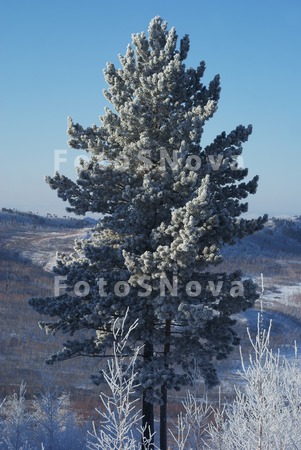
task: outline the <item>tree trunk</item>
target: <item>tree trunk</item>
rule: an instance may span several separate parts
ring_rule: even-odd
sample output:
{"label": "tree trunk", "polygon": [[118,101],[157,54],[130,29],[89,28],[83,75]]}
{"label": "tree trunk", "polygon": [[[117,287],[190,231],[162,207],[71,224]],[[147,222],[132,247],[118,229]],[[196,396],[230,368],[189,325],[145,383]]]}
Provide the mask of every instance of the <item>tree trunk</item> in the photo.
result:
{"label": "tree trunk", "polygon": [[[154,409],[153,404],[146,401],[146,398],[148,390],[147,388],[143,390],[142,403],[142,412],[143,416],[142,421],[142,425],[143,429],[145,429],[144,433],[144,437],[148,440],[153,444],[155,440],[151,437],[154,433]],[[147,342],[144,346],[144,356],[143,354],[145,360],[150,359],[153,355],[153,345]],[[152,444],[150,445],[148,450],[153,450],[154,448]],[[144,450],[144,446],[142,444],[141,449]]]}
{"label": "tree trunk", "polygon": [[[160,450],[167,450],[167,384],[163,383],[161,387],[162,404],[160,407]],[[168,369],[168,364],[167,357],[169,353],[170,349],[171,322],[170,318],[169,320],[166,320],[165,329],[165,343],[164,348],[165,368]]]}
{"label": "tree trunk", "polygon": [[163,403],[160,407],[160,450],[167,450],[167,387],[165,382],[161,387],[161,394]]}
{"label": "tree trunk", "polygon": [[[153,444],[154,443],[154,439],[150,437],[154,434],[154,411],[153,404],[150,403],[146,401],[147,388],[143,391],[142,408],[142,412],[143,416],[142,421],[142,426],[144,430],[144,434],[143,436]],[[149,450],[153,450],[154,449],[153,445],[149,445]],[[144,446],[142,444],[142,450],[144,450]]]}

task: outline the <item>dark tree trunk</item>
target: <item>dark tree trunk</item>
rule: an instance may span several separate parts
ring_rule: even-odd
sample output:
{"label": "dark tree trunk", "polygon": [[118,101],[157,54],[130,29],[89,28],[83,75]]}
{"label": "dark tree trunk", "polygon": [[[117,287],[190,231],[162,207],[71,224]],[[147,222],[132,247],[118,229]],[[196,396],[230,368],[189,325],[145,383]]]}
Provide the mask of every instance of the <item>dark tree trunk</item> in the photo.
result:
{"label": "dark tree trunk", "polygon": [[[160,450],[167,450],[167,392],[167,385],[165,382],[161,387],[162,404],[160,407]],[[171,322],[171,320],[167,320],[165,326],[165,341],[164,350],[165,364],[165,368],[168,368],[168,364],[167,357],[169,353],[170,349]]]}
{"label": "dark tree trunk", "polygon": [[[143,416],[142,421],[142,427],[145,428],[144,435],[145,438],[148,439],[154,434],[154,409],[153,404],[146,401],[146,398],[148,389],[144,389],[142,399],[142,412]],[[153,355],[153,345],[150,343],[146,343],[144,346],[144,355],[143,355],[146,360],[151,358]],[[153,445],[149,446],[149,450],[153,450],[154,449]],[[152,437],[151,441],[152,445],[154,441]],[[144,446],[142,445],[141,449],[144,450]]]}
{"label": "dark tree trunk", "polygon": [[[144,433],[144,437],[149,440],[150,438],[154,433],[154,411],[153,404],[150,403],[146,401],[147,388],[143,391],[142,408],[142,415],[143,413],[142,425],[145,430]],[[154,447],[151,445],[148,449],[153,450]],[[152,437],[151,441],[152,445],[154,441]],[[142,446],[142,450],[144,450],[144,446]]]}
{"label": "dark tree trunk", "polygon": [[161,387],[161,395],[163,403],[160,407],[160,450],[167,450],[167,387],[165,382]]}

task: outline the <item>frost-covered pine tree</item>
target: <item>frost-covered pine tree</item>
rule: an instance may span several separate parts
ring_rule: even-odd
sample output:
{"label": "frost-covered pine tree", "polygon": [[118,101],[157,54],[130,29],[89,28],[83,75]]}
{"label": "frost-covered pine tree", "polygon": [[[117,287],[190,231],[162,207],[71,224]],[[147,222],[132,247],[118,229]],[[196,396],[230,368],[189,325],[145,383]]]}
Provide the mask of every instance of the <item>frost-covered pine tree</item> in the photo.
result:
{"label": "frost-covered pine tree", "polygon": [[166,449],[166,418],[167,390],[188,384],[190,370],[196,360],[207,384],[215,384],[217,380],[213,362],[228,355],[238,339],[231,327],[234,323],[230,315],[251,306],[257,297],[253,283],[249,280],[242,282],[240,273],[211,273],[210,269],[221,261],[221,248],[261,228],[267,218],[248,220],[240,217],[247,209],[246,196],[256,193],[258,177],[244,182],[249,170],[238,167],[237,160],[253,128],[240,125],[228,134],[222,131],[209,146],[201,147],[201,140],[205,123],[216,111],[220,92],[219,75],[206,86],[202,82],[206,63],[201,62],[196,69],[186,67],[184,62],[189,52],[189,38],[186,34],[177,45],[178,37],[174,28],[169,29],[159,16],[150,21],[148,33],[134,34],[124,56],[120,56],[121,69],[109,63],[104,73],[109,88],[103,93],[112,106],[106,109],[99,126],[94,125],[86,129],[70,120],[68,130],[71,148],[89,151],[90,161],[81,161],[76,182],[57,172],[46,181],[69,206],[66,211],[81,215],[91,212],[104,214],[90,238],[77,241],[73,255],[60,255],[55,270],[58,280],[68,288],[49,298],[31,299],[30,304],[38,311],[55,319],[41,324],[46,330],[55,333],[59,331],[79,337],[66,342],[63,349],[51,357],[50,362],[81,356],[104,357],[113,344],[112,328],[115,318],[123,317],[129,307],[131,324],[138,317],[138,325],[130,336],[135,349],[138,341],[144,347],[137,363],[138,379],[143,388],[142,394],[144,420],[153,428],[153,403],[161,402],[161,447]]}

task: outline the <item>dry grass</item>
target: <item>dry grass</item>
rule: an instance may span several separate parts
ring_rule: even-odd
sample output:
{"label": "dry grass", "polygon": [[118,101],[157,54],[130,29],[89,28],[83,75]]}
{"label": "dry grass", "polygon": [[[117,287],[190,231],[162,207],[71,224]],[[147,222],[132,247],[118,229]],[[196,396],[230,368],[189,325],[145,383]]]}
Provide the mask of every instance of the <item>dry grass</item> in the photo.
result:
{"label": "dry grass", "polygon": [[17,241],[12,234],[8,233],[9,242],[5,240],[1,234],[0,269],[0,315],[1,319],[0,334],[0,399],[18,389],[22,379],[27,383],[27,393],[29,397],[43,386],[45,376],[51,378],[55,384],[71,392],[73,401],[82,411],[93,397],[97,399],[98,388],[93,385],[90,380],[90,375],[97,372],[104,363],[100,364],[99,360],[88,359],[90,360],[76,359],[49,366],[45,364],[46,357],[60,349],[64,338],[46,335],[38,326],[38,322],[46,319],[33,310],[28,303],[28,299],[36,296],[44,297],[53,293],[53,275],[19,256],[18,255]]}

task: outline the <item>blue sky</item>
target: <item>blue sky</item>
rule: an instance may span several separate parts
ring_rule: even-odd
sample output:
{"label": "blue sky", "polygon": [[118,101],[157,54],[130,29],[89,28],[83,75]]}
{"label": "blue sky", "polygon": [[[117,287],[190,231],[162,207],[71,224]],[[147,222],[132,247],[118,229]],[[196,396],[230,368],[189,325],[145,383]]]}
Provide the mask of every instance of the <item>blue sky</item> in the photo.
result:
{"label": "blue sky", "polygon": [[200,60],[205,60],[207,69],[204,79],[206,83],[218,72],[221,76],[221,98],[216,115],[208,123],[203,137],[208,142],[223,130],[229,132],[239,124],[253,124],[253,134],[244,148],[244,163],[252,176],[257,174],[261,177],[257,194],[249,198],[249,211],[251,215],[267,213],[271,215],[300,215],[301,175],[301,141],[299,137],[301,94],[301,0],[261,0],[245,1],[239,0],[144,1],[54,0],[50,2],[33,0],[2,0],[0,8],[0,52],[1,138],[0,207],[10,207],[32,212],[65,214],[66,203],[62,202],[44,181],[44,176],[54,174],[54,150],[65,150],[67,162],[62,162],[60,171],[71,177],[74,173],[74,158],[80,154],[67,148],[67,115],[85,126],[97,123],[106,103],[101,90],[106,87],[102,71],[108,61],[118,64],[118,53],[124,53],[132,33],[146,31],[151,18],[159,14],[170,26],[175,26],[180,38],[186,33],[190,34],[191,48],[186,65],[195,67]]}

